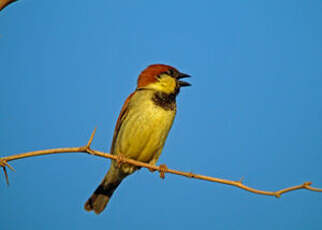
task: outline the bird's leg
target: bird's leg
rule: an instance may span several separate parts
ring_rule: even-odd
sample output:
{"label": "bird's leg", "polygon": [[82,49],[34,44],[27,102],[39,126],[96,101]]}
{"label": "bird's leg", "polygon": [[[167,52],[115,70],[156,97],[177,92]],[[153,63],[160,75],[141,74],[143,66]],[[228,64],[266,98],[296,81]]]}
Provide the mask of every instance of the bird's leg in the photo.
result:
{"label": "bird's leg", "polygon": [[165,173],[167,172],[168,168],[165,164],[161,164],[160,166],[159,164],[159,168],[160,178],[164,179],[165,177]]}
{"label": "bird's leg", "polygon": [[126,157],[121,153],[117,154],[117,156],[116,163],[118,168],[122,167],[121,166],[121,163],[122,165],[125,161]]}

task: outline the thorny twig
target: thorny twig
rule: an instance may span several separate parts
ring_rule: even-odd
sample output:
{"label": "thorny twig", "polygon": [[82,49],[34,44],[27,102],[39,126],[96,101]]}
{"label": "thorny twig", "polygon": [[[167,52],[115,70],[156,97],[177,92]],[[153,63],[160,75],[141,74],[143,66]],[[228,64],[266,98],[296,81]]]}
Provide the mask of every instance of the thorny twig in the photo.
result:
{"label": "thorny twig", "polygon": [[38,156],[51,154],[68,153],[72,153],[81,152],[86,153],[97,156],[110,159],[115,160],[120,164],[126,163],[129,164],[150,169],[150,171],[159,171],[161,179],[165,177],[165,173],[169,173],[184,176],[188,178],[204,180],[224,184],[234,186],[247,191],[258,194],[272,196],[279,198],[282,194],[296,190],[303,189],[318,192],[322,192],[322,188],[315,188],[311,186],[312,182],[304,182],[303,184],[286,188],[276,191],[266,191],[253,188],[247,186],[243,184],[243,178],[237,181],[234,181],[207,176],[191,173],[193,172],[185,172],[167,168],[166,165],[157,166],[127,158],[114,155],[91,149],[90,146],[93,140],[97,128],[95,128],[88,142],[85,146],[78,147],[62,148],[43,150],[36,151],[13,155],[5,157],[0,158],[0,165],[3,169],[6,177],[7,183],[9,183],[6,168],[7,167],[14,170],[7,162],[24,158]]}

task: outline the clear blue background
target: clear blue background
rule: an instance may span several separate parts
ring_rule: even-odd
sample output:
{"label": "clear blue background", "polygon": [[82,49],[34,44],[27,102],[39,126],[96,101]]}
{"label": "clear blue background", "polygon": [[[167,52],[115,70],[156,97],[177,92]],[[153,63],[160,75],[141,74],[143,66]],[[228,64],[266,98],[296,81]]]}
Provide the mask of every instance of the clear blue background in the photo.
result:
{"label": "clear blue background", "polygon": [[[0,12],[0,156],[50,148],[80,146],[86,143],[94,127],[99,127],[92,148],[108,152],[117,116],[127,95],[135,89],[137,76],[147,65],[155,63],[170,64],[191,75],[192,87],[183,89],[178,99],[178,113],[159,163],[165,163],[171,168],[234,180],[244,177],[245,184],[261,189],[276,190],[310,181],[317,187],[322,187],[322,6],[321,0],[303,1],[244,1],[109,1],[21,0]],[[279,199],[254,194],[229,186],[169,175],[163,180],[143,169],[125,180],[114,195],[107,209],[99,216],[83,211],[83,204],[99,183],[108,168],[109,160],[82,154],[67,154],[18,160],[11,162],[18,172],[9,173],[11,185],[6,188],[4,175],[0,175],[0,229],[219,229],[322,229],[322,193],[301,190],[286,194]]]}

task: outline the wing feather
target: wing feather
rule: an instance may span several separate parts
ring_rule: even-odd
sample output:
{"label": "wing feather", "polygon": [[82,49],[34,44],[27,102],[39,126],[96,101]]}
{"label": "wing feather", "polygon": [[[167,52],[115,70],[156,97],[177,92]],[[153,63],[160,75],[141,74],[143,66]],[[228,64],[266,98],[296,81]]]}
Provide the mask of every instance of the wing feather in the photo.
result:
{"label": "wing feather", "polygon": [[117,121],[114,132],[113,138],[112,145],[110,150],[111,154],[114,154],[114,151],[115,143],[117,139],[119,131],[126,116],[128,112],[128,108],[129,102],[134,94],[136,93],[134,92],[130,94],[125,101],[125,102],[121,110],[118,118]]}

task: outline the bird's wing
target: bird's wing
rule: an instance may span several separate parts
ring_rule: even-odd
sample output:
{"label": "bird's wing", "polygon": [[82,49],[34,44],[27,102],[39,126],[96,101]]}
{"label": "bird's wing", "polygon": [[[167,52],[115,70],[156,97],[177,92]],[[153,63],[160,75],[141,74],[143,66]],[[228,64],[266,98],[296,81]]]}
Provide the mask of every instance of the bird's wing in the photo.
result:
{"label": "bird's wing", "polygon": [[135,93],[136,92],[132,92],[127,98],[121,110],[118,118],[117,121],[114,132],[113,138],[112,145],[110,150],[111,154],[114,154],[114,148],[117,137],[121,126],[122,126],[122,122],[124,121],[124,117],[125,118],[128,111],[128,108],[129,102],[131,98]]}

